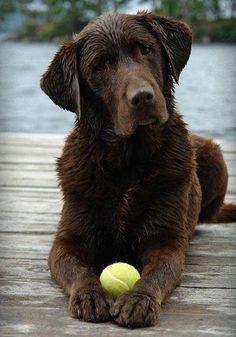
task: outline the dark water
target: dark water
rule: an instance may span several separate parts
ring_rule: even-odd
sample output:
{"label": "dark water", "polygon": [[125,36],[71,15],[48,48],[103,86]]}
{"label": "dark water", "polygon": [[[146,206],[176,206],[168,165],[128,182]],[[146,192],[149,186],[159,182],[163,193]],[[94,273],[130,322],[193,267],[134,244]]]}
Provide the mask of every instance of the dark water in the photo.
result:
{"label": "dark water", "polygon": [[[6,42],[0,42],[0,131],[40,133],[67,133],[73,125],[74,115],[55,106],[39,88],[39,79],[57,49],[57,45],[53,44]],[[236,139],[236,45],[194,45],[188,65],[184,70],[180,79],[180,86],[176,87],[177,104],[191,130],[200,134],[221,138]]]}

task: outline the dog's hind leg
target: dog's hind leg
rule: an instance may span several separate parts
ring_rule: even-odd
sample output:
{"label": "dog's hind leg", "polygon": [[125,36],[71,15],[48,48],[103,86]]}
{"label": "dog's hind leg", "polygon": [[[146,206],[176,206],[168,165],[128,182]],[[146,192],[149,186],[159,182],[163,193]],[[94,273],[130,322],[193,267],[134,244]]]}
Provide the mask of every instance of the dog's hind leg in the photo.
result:
{"label": "dog's hind leg", "polygon": [[191,139],[196,150],[198,168],[196,168],[202,191],[202,197],[201,210],[199,218],[199,222],[211,222],[216,221],[218,223],[224,212],[224,221],[232,221],[232,214],[235,213],[236,206],[232,205],[229,211],[227,207],[227,218],[225,213],[226,205],[224,205],[224,200],[227,188],[228,180],[228,174],[226,165],[220,147],[211,140],[206,138],[200,137],[194,135]]}

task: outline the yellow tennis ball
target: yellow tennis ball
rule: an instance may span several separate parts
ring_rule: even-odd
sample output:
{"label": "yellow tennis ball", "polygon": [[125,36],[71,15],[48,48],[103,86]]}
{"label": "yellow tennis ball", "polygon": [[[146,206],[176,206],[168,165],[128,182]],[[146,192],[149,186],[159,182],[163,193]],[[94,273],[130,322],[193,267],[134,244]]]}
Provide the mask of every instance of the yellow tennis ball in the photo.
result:
{"label": "yellow tennis ball", "polygon": [[100,276],[100,281],[102,285],[102,287],[108,291],[110,293],[111,293],[114,298],[118,297],[120,294],[128,290],[132,289],[136,282],[140,279],[140,275],[139,273],[133,266],[126,263],[119,262],[110,265],[105,268],[102,272]]}

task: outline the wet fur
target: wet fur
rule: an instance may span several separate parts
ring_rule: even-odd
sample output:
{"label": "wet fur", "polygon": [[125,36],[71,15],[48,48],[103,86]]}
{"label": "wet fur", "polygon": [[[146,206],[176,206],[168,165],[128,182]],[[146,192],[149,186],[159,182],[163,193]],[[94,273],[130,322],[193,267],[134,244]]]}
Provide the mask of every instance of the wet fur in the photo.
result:
{"label": "wet fur", "polygon": [[[66,141],[57,167],[59,180],[64,200],[62,215],[49,257],[49,267],[52,275],[65,290],[69,297],[69,310],[71,315],[87,321],[100,322],[113,319],[120,325],[132,328],[155,325],[158,319],[161,304],[179,283],[184,265],[184,256],[196,224],[200,221],[232,220],[233,210],[223,205],[227,184],[227,171],[220,148],[210,140],[191,135],[181,117],[175,110],[173,80],[178,81],[179,75],[189,57],[191,46],[191,31],[188,26],[169,18],[164,18],[145,13],[131,16],[118,14],[101,17],[89,25],[72,41],[63,45],[41,80],[41,87],[55,103],[63,108],[77,113],[77,122]],[[122,37],[128,33],[129,44],[135,34],[145,41],[156,42],[155,50],[158,60],[154,62],[133,53],[131,57],[120,57],[114,73],[114,61],[110,61],[110,71],[100,79],[90,68],[104,48],[109,50],[115,45],[115,52],[123,50]],[[142,276],[133,289],[123,294],[114,301],[101,287],[98,276],[104,267],[116,261],[126,261],[142,271]],[[156,100],[148,113],[156,113],[157,122],[144,126],[139,123],[145,116],[139,116],[127,108],[127,102],[124,98],[124,81],[129,86],[135,86],[137,78],[153,86]],[[162,99],[162,110],[157,105]],[[166,121],[165,106],[169,117]]]}

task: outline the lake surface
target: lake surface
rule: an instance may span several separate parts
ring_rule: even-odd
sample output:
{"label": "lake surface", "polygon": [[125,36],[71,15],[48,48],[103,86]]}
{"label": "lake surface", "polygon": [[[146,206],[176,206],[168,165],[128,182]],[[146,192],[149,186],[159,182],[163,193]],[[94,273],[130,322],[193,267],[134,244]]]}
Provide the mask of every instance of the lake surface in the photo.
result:
{"label": "lake surface", "polygon": [[[46,95],[40,90],[39,83],[40,76],[45,70],[58,47],[57,44],[10,42],[0,42],[0,131],[42,133],[67,133],[73,125],[74,119],[74,114],[63,110],[54,105]],[[176,87],[176,97],[178,110],[182,113],[191,130],[199,134],[220,138],[236,139],[236,45],[194,45],[190,59],[180,78],[180,85]]]}

